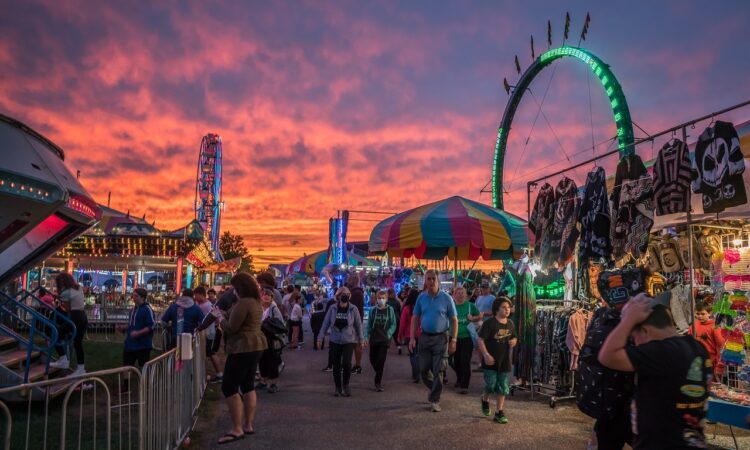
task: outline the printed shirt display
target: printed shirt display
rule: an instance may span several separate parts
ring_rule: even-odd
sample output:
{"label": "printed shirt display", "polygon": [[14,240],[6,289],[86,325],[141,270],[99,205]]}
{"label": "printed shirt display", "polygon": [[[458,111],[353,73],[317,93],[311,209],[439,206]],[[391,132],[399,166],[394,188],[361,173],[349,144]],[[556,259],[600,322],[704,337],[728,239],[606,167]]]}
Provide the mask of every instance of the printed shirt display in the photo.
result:
{"label": "printed shirt display", "polygon": [[591,258],[610,258],[612,251],[610,236],[610,216],[606,185],[605,171],[602,167],[598,167],[588,174],[580,207],[578,219],[581,224],[581,234],[579,246],[579,257],[581,261]]}
{"label": "printed shirt display", "polygon": [[[543,243],[548,236],[547,231],[549,231],[553,216],[553,206],[555,199],[555,193],[553,188],[549,183],[545,183],[540,190],[534,205],[528,224],[529,229],[534,233],[535,239],[535,248],[534,246],[535,255],[539,256],[549,249],[549,242]],[[546,249],[542,250],[543,246]]]}
{"label": "printed shirt display", "polygon": [[687,145],[678,139],[665,143],[659,152],[653,168],[654,199],[657,215],[673,214],[687,211],[692,168]]}
{"label": "printed shirt display", "polygon": [[548,267],[557,261],[560,268],[572,259],[574,247],[578,236],[578,232],[575,226],[577,191],[577,187],[574,181],[564,176],[560,181],[555,190],[554,216],[552,222],[549,233],[549,248],[546,252],[542,248],[542,267]]}
{"label": "printed shirt display", "polygon": [[613,251],[613,256],[618,259],[630,253],[636,259],[647,250],[650,229],[653,224],[653,208],[652,204],[653,192],[653,179],[648,173],[639,155],[632,154],[622,158],[618,164],[611,200],[613,216],[611,226],[611,236]]}
{"label": "printed shirt display", "polygon": [[742,174],[745,169],[745,162],[740,148],[738,135],[732,123],[717,121],[713,127],[708,127],[700,136],[695,148],[695,169],[693,173],[692,191],[703,194],[703,207],[705,213],[716,213],[721,212],[728,208],[745,204],[747,200]]}

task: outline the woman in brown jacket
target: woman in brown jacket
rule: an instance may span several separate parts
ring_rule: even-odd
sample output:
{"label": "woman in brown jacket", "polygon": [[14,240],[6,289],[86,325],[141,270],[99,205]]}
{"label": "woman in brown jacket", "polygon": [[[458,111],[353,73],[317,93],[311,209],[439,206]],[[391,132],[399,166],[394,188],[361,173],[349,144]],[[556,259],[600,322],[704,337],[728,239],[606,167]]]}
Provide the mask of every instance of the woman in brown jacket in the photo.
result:
{"label": "woman in brown jacket", "polygon": [[234,289],[237,300],[229,311],[229,318],[219,317],[227,354],[222,385],[222,391],[226,399],[232,422],[232,429],[219,439],[218,443],[223,444],[241,439],[246,435],[254,434],[253,425],[257,401],[254,385],[254,379],[258,362],[263,352],[267,347],[267,342],[261,330],[261,319],[263,312],[260,302],[260,289],[255,279],[247,273],[238,273],[230,281]]}

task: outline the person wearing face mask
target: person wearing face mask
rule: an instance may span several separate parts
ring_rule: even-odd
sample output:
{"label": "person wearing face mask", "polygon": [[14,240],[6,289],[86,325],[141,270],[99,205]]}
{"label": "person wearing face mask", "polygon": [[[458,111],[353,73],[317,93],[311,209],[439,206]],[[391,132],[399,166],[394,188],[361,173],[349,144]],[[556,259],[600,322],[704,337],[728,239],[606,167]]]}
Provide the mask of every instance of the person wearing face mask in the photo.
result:
{"label": "person wearing face mask", "polygon": [[365,332],[363,347],[370,347],[369,352],[371,365],[375,371],[375,377],[374,382],[376,392],[382,392],[384,390],[381,383],[390,340],[396,331],[396,316],[394,310],[388,303],[387,291],[382,290],[377,293],[377,304],[369,310],[367,325]]}
{"label": "person wearing face mask", "polygon": [[[351,360],[355,347],[361,345],[363,341],[362,332],[362,322],[358,308],[350,304],[351,293],[349,289],[341,286],[334,297],[337,301],[328,311],[321,329],[321,337],[330,330],[329,344],[331,349],[333,364],[333,374],[335,386],[335,396],[351,397],[351,392],[349,385],[351,373]],[[318,345],[323,345],[319,340]]]}

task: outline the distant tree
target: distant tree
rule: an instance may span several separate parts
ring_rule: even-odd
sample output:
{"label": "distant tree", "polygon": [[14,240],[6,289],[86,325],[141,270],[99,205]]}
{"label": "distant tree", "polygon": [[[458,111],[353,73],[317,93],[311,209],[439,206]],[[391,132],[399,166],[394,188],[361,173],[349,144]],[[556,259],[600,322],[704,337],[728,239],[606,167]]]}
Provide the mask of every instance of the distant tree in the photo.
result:
{"label": "distant tree", "polygon": [[225,231],[220,238],[219,248],[225,260],[241,257],[242,261],[238,271],[251,273],[254,269],[253,264],[253,258],[246,246],[242,236],[233,234],[228,231]]}

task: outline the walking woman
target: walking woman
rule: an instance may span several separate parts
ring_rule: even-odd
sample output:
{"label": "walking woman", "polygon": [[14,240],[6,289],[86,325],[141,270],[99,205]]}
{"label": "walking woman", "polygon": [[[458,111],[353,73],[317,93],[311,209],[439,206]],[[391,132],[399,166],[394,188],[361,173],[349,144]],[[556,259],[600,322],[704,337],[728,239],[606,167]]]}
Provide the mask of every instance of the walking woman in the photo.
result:
{"label": "walking woman", "polygon": [[449,361],[451,366],[456,373],[457,379],[455,387],[460,389],[460,394],[467,394],[469,386],[471,374],[471,361],[474,345],[471,327],[472,327],[476,337],[476,332],[475,323],[480,320],[480,314],[476,305],[466,300],[466,290],[462,287],[457,287],[453,295],[456,307],[458,322],[458,329],[456,351],[451,357]]}
{"label": "walking woman", "polygon": [[[411,322],[413,309],[420,292],[416,289],[411,289],[404,303],[400,319],[399,334],[399,341],[408,343],[411,337]],[[415,348],[414,350],[409,350],[409,355],[411,367],[411,378],[414,383],[420,383],[420,372],[418,356],[418,353]],[[418,327],[415,339],[419,337],[421,331]]]}
{"label": "walking woman", "polygon": [[377,304],[369,310],[367,325],[365,329],[365,338],[364,347],[370,346],[369,352],[371,365],[375,371],[375,376],[374,383],[376,392],[383,392],[382,381],[383,372],[391,338],[393,337],[396,330],[397,323],[396,316],[392,308],[388,303],[387,293],[384,289],[377,293]]}
{"label": "walking woman", "polygon": [[[261,378],[260,382],[256,385],[256,389],[266,388],[268,393],[274,393],[278,392],[277,381],[279,377],[279,368],[282,363],[282,359],[283,341],[278,338],[278,335],[271,335],[265,334],[268,346],[263,352],[259,362],[259,369]],[[261,302],[263,309],[262,321],[270,317],[275,318],[283,324],[283,316],[280,309],[275,303],[273,299],[273,289],[263,285],[261,293]]]}
{"label": "walking woman", "polygon": [[[60,339],[70,332],[76,332],[73,343],[77,361],[77,367],[72,376],[80,375],[85,373],[85,358],[83,346],[83,339],[88,325],[88,321],[84,309],[84,296],[83,289],[77,284],[72,275],[66,272],[61,272],[55,279],[57,290],[57,297],[60,302],[59,311],[63,314],[68,316],[75,326],[75,330],[68,330],[60,331]],[[51,367],[67,369],[69,365],[65,347],[57,344],[56,349],[60,357],[57,361],[50,363]]]}
{"label": "walking woman", "polygon": [[227,355],[222,384],[222,391],[227,403],[232,422],[232,429],[218,440],[218,444],[224,444],[241,439],[246,435],[254,433],[253,424],[257,402],[254,386],[254,379],[259,360],[263,352],[267,347],[267,341],[261,330],[261,321],[263,310],[260,301],[260,288],[255,279],[249,274],[241,272],[232,277],[230,282],[234,288],[237,299],[229,311],[228,319],[224,317],[222,312],[216,307],[212,312],[220,321]]}
{"label": "walking woman", "polygon": [[[355,346],[361,345],[363,341],[362,334],[362,322],[358,308],[350,303],[351,293],[347,287],[340,287],[335,295],[336,303],[332,305],[325,317],[321,330],[321,337],[330,329],[329,343],[333,361],[333,374],[335,386],[335,396],[351,397],[351,392],[349,385],[351,373],[351,364],[352,356]],[[319,340],[318,344],[323,345]]]}

